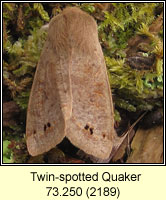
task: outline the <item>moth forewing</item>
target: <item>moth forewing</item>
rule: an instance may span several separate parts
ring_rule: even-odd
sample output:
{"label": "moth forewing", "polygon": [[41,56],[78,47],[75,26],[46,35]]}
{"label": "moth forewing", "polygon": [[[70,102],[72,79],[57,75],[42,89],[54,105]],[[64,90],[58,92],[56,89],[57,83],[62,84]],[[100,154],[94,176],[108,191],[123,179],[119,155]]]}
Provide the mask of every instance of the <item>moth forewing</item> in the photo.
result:
{"label": "moth forewing", "polygon": [[[92,155],[103,159],[108,158],[111,152],[113,146],[113,142],[115,134],[114,126],[114,122],[113,105],[111,92],[108,80],[107,72],[103,54],[98,38],[97,25],[95,21],[92,17],[85,13],[77,9],[73,8],[63,12],[66,17],[66,22],[70,31],[69,38],[71,42],[72,52],[71,81],[72,95],[72,115],[66,126],[67,135],[66,135],[73,144],[87,153]],[[71,15],[71,10],[75,11]]]}
{"label": "moth forewing", "polygon": [[[66,134],[65,129],[65,121],[70,118],[72,106],[71,100],[70,77],[69,71],[70,59],[70,52],[67,48],[68,44],[67,45],[67,41],[61,40],[60,42],[59,34],[64,31],[59,23],[58,16],[52,19],[51,23],[55,24],[49,26],[48,38],[45,44],[38,64],[33,83],[30,96],[27,114],[26,135],[27,145],[29,153],[34,156],[41,154],[48,151],[62,141]],[[54,40],[52,39],[52,35],[54,35]],[[63,48],[64,45],[66,48]]]}

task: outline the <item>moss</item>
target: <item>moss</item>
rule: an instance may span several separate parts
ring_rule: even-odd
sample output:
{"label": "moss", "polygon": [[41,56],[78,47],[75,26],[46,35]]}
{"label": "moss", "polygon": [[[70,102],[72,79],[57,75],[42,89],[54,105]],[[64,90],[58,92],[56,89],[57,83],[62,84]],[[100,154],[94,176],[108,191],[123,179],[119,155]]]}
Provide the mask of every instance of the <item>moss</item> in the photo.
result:
{"label": "moss", "polygon": [[10,143],[10,141],[6,140],[4,140],[3,143],[3,163],[13,163],[13,155],[12,151],[8,148],[8,146]]}

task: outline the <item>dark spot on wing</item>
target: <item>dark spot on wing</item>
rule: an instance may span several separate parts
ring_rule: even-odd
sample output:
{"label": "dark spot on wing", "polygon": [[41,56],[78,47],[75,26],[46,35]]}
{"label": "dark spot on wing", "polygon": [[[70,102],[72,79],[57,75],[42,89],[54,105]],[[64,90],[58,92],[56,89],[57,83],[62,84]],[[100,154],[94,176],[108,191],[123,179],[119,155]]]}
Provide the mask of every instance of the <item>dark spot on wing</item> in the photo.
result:
{"label": "dark spot on wing", "polygon": [[87,125],[84,127],[87,131],[89,128],[89,126]]}
{"label": "dark spot on wing", "polygon": [[44,133],[46,130],[47,126],[45,124],[44,127]]}
{"label": "dark spot on wing", "polygon": [[93,128],[88,129],[90,130],[90,133],[92,136],[93,132]]}
{"label": "dark spot on wing", "polygon": [[48,121],[47,126],[47,127],[51,127],[51,125]]}

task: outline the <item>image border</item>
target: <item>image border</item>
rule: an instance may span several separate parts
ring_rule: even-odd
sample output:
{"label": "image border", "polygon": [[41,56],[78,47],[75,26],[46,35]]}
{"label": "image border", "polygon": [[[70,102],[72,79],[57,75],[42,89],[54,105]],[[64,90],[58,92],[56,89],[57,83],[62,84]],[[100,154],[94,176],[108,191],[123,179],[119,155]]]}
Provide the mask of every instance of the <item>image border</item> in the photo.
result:
{"label": "image border", "polygon": [[[0,165],[3,166],[166,166],[165,159],[166,156],[165,151],[165,139],[166,141],[165,134],[165,1],[148,1],[150,3],[162,3],[164,4],[163,9],[164,16],[163,17],[163,54],[164,52],[163,61],[163,87],[163,99],[164,103],[163,114],[163,163],[134,163],[120,164],[105,163],[98,164],[100,163],[94,164],[67,164],[33,164],[23,163],[25,164],[19,163],[3,163],[3,104],[2,100],[3,96],[2,88],[3,84],[3,22],[2,18],[3,12],[3,8],[2,4],[7,2],[8,3],[20,3],[27,2],[34,3],[37,1],[1,1],[1,161]],[[121,2],[128,3],[138,3],[138,2],[142,3],[146,2],[147,4],[147,1],[101,1],[38,1],[38,3],[49,3],[53,2],[58,3],[105,3],[112,2],[123,3]]]}

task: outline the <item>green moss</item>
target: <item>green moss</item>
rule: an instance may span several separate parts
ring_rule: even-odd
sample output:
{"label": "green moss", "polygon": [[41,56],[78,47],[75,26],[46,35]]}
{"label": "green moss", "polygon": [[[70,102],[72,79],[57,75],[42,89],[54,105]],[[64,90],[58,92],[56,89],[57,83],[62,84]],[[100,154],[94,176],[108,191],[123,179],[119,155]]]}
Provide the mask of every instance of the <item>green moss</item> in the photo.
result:
{"label": "green moss", "polygon": [[33,6],[34,10],[37,10],[43,20],[47,21],[51,20],[50,19],[47,12],[45,11],[42,4],[40,3],[34,3]]}
{"label": "green moss", "polygon": [[10,143],[10,141],[6,140],[4,140],[3,143],[3,163],[13,163],[13,154],[11,150],[11,149],[8,148],[8,147]]}

